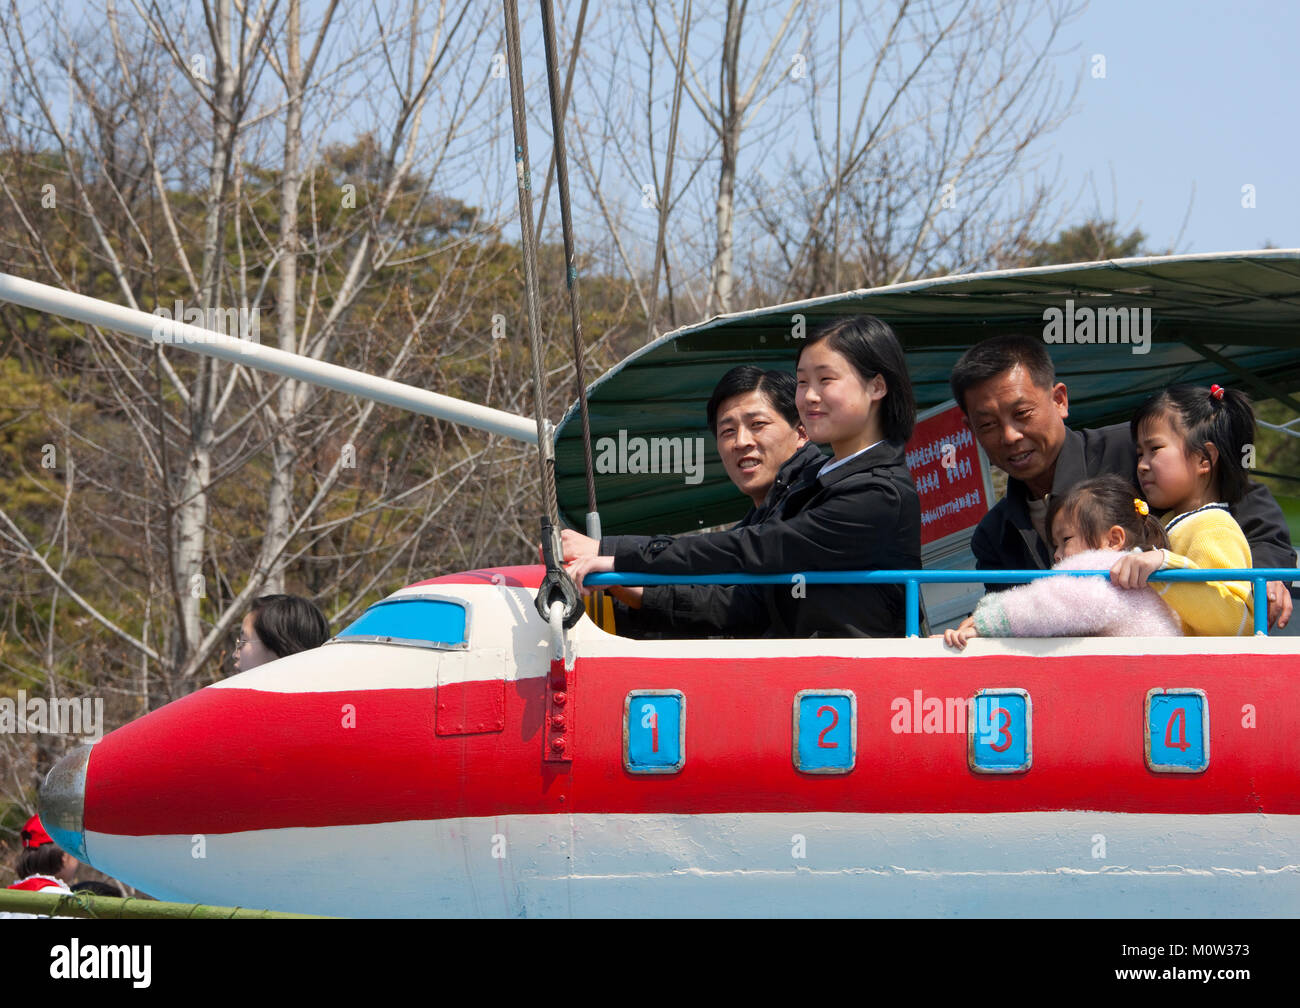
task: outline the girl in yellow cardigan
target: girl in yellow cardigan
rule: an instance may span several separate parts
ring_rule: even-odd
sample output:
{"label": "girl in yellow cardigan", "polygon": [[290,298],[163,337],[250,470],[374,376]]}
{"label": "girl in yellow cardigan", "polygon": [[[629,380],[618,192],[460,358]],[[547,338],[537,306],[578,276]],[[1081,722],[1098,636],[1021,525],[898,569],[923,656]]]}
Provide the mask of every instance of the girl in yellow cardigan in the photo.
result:
{"label": "girl in yellow cardigan", "polygon": [[[1138,477],[1143,493],[1154,509],[1167,512],[1163,520],[1171,548],[1125,555],[1111,569],[1112,582],[1124,588],[1142,587],[1151,573],[1166,569],[1251,568],[1250,545],[1227,507],[1247,491],[1247,477],[1242,464],[1244,446],[1253,442],[1255,423],[1247,395],[1215,385],[1209,389],[1177,384],[1156,395],[1140,408],[1131,424],[1138,451]],[[1180,617],[1186,635],[1227,636],[1250,635],[1253,627],[1252,595],[1249,582],[1156,582],[1151,586]]]}

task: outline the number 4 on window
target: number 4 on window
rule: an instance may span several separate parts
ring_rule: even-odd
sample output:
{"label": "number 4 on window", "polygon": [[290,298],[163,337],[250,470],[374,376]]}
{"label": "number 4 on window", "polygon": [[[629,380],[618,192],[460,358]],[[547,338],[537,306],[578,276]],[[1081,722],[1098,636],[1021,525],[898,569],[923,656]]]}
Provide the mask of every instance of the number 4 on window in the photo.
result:
{"label": "number 4 on window", "polygon": [[1155,773],[1201,773],[1209,766],[1209,722],[1208,699],[1204,690],[1192,688],[1158,688],[1147,691],[1144,715],[1144,749],[1148,769]]}

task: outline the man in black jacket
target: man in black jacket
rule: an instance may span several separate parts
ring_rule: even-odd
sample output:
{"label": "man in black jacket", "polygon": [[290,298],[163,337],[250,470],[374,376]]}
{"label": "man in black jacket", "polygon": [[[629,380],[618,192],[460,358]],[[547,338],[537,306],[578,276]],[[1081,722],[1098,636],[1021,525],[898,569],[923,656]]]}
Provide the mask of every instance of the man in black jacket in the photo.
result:
{"label": "man in black jacket", "polygon": [[[1136,453],[1128,423],[1092,430],[1074,431],[1067,427],[1068,397],[1065,385],[1055,381],[1054,367],[1044,344],[1029,336],[1005,336],[984,341],[965,353],[953,370],[950,382],[954,398],[963,410],[968,425],[993,464],[1008,474],[1007,492],[978,525],[970,544],[979,569],[1030,569],[1051,567],[1051,550],[1046,542],[1045,519],[1050,500],[1086,478],[1113,472],[1136,484]],[[1295,567],[1297,558],[1281,511],[1266,487],[1253,482],[1246,496],[1229,509],[1249,541],[1254,567]],[[1290,592],[1283,581],[1268,584],[1269,622],[1285,628],[1293,607]],[[987,585],[988,590],[1003,590],[1010,585]]]}
{"label": "man in black jacket", "polygon": [[[779,510],[790,490],[815,474],[826,460],[820,450],[806,439],[795,404],[795,378],[788,373],[746,365],[733,368],[718,382],[706,408],[724,470],[738,489],[752,500],[754,506],[734,528],[758,526]],[[756,586],[672,585],[608,589],[616,601],[615,626],[619,633],[639,637],[651,634],[685,638],[719,635],[723,627],[730,636],[759,636],[766,629],[761,592]],[[614,556],[618,550],[639,548],[651,542],[649,536],[607,536],[599,543],[570,529],[562,531],[562,544],[565,562],[589,556]]]}

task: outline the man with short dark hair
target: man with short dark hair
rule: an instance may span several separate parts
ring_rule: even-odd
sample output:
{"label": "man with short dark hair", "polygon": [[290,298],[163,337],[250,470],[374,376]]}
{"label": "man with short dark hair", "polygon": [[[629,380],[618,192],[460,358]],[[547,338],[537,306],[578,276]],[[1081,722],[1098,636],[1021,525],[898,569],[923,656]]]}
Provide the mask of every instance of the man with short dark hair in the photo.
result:
{"label": "man with short dark hair", "polygon": [[[728,371],[717,385],[705,409],[725,471],[736,487],[753,501],[753,507],[735,528],[762,524],[776,512],[789,489],[815,473],[826,460],[817,446],[809,443],[801,425],[795,403],[796,382],[793,374],[744,364]],[[655,633],[683,637],[717,635],[724,626],[732,636],[759,636],[766,626],[760,621],[766,609],[756,586],[713,586],[669,585],[607,589],[622,605],[617,608],[615,620],[618,631],[633,636]],[[561,532],[565,562],[584,557],[613,555],[620,540],[626,542],[628,537],[605,537],[600,543],[571,529]],[[742,623],[752,613],[752,626]]]}
{"label": "man with short dark hair", "polygon": [[[979,569],[1030,569],[1051,567],[1051,550],[1046,540],[1045,523],[1049,501],[1084,479],[1108,473],[1121,475],[1136,485],[1136,451],[1127,422],[1093,430],[1075,431],[1067,427],[1068,397],[1065,384],[1055,381],[1055,368],[1043,343],[1030,336],[1003,336],[984,341],[967,351],[954,367],[950,381],[953,397],[964,412],[966,422],[992,463],[1008,474],[1007,493],[980,522],[970,542]],[[1230,508],[1250,544],[1253,564],[1257,567],[1295,567],[1296,557],[1282,513],[1266,487],[1253,482],[1246,496]],[[1283,628],[1288,623],[1293,605],[1286,583],[1272,581],[1268,586],[1269,622]],[[1002,590],[1009,585],[988,585],[988,590]]]}

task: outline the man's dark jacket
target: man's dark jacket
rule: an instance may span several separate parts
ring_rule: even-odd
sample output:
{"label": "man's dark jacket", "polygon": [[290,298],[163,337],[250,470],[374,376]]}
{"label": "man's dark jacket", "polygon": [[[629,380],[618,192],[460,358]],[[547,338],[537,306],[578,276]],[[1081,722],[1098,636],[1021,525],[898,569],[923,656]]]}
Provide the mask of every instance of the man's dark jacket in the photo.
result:
{"label": "man's dark jacket", "polygon": [[[763,593],[758,586],[667,585],[645,587],[640,608],[634,609],[615,601],[615,624],[618,633],[636,637],[651,635],[690,639],[714,636],[759,637],[768,627]],[[807,442],[783,463],[763,503],[752,508],[731,530],[761,525],[780,510],[790,491],[804,481],[815,478],[817,472],[828,459],[815,444]],[[650,536],[612,536],[602,538],[600,554],[614,556],[621,545],[625,549],[642,548],[652,540]]]}
{"label": "man's dark jacket", "polygon": [[[647,541],[623,541],[614,550],[615,570],[661,574],[744,573],[760,574],[831,570],[919,569],[920,565],[920,506],[901,443],[883,441],[823,476],[812,473],[786,493],[763,524],[681,538],[655,537]],[[761,586],[756,591],[762,610],[722,614],[731,622],[720,625],[717,632],[738,635],[761,623],[767,637],[837,637],[902,636],[904,632],[904,588],[900,585],[809,585],[792,580],[789,585]]]}
{"label": "man's dark jacket", "polygon": [[[1029,518],[1027,486],[1020,480],[1008,478],[1006,494],[979,523],[970,542],[978,569],[1043,569],[1052,567],[1050,548],[1040,539]],[[1136,476],[1137,455],[1128,424],[1119,424],[1093,430],[1074,431],[1067,428],[1066,438],[1057,459],[1051,494],[1054,499],[1085,479],[1106,474],[1120,474],[1138,486]],[[1254,567],[1296,567],[1296,557],[1283,514],[1267,488],[1252,482],[1246,496],[1229,508],[1249,543]],[[989,585],[987,590],[1004,590],[1012,585]]]}

